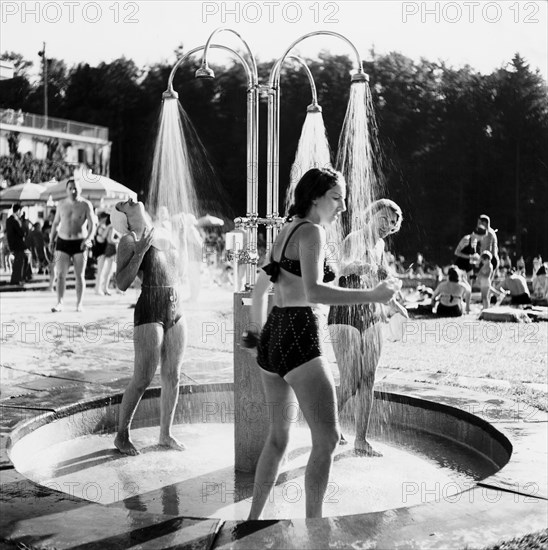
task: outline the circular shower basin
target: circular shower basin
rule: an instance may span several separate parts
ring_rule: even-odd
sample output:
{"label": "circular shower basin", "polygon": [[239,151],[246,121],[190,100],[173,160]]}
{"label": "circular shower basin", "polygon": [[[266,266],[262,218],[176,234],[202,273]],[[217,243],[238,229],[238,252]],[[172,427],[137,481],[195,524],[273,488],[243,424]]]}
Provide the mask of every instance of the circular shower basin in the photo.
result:
{"label": "circular shower basin", "polygon": [[[36,418],[18,427],[11,435],[9,454],[16,469],[35,483],[104,505],[171,515],[241,520],[247,519],[253,490],[253,474],[234,471],[234,403],[232,384],[182,387],[173,432],[187,448],[184,452],[158,447],[159,421],[159,388],[146,392],[133,421],[132,439],[141,454],[131,457],[122,455],[112,445],[121,396],[71,406],[57,413]],[[324,517],[374,512],[420,504],[429,501],[451,498],[502,468],[510,458],[511,446],[507,439],[487,422],[458,409],[396,394],[377,393],[370,429],[372,445],[383,457],[357,457],[353,450],[353,419],[343,414],[340,422],[349,444],[338,447],[323,504]],[[275,487],[268,498],[263,517],[268,520],[305,517],[304,474],[311,446],[308,427],[296,416],[290,439],[290,446]]]}

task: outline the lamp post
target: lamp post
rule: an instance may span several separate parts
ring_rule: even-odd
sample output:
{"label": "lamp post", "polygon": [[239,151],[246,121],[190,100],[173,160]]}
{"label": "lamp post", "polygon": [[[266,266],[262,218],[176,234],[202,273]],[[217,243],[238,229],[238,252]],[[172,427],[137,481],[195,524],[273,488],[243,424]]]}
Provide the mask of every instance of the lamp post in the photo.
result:
{"label": "lamp post", "polygon": [[47,43],[43,42],[43,49],[37,53],[42,58],[43,72],[43,82],[44,92],[43,96],[44,100],[44,126],[47,130],[48,122],[48,66],[46,54],[46,44]]}

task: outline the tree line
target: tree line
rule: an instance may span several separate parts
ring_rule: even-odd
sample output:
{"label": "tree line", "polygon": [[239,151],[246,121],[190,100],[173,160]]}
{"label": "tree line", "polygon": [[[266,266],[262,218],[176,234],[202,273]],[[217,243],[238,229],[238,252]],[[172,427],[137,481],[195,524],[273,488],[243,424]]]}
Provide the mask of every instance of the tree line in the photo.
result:
{"label": "tree line", "polygon": [[[456,68],[424,59],[415,61],[396,51],[382,56],[372,50],[364,68],[369,75],[382,156],[379,160],[387,196],[401,205],[406,221],[392,248],[409,258],[419,252],[434,263],[448,263],[461,236],[471,231],[479,214],[489,214],[494,228],[498,229],[499,242],[516,255],[548,254],[548,218],[544,210],[548,203],[548,96],[545,80],[518,53],[504,66],[485,76],[469,66]],[[145,196],[161,102],[171,68],[166,62],[140,69],[131,59],[122,58],[95,66],[84,63],[68,68],[62,60],[49,59],[48,80],[49,115],[108,127],[112,147],[110,176]],[[208,197],[208,205],[218,204],[227,218],[245,214],[246,134],[246,76],[240,65],[212,66],[217,76],[214,80],[195,80],[198,58],[181,66],[173,82],[184,108],[206,148],[221,185],[220,196]],[[306,60],[313,74],[332,152],[336,149],[349,95],[352,63],[349,57],[322,52],[316,60]],[[281,77],[280,190],[282,201],[310,98],[308,80],[303,70],[287,68]],[[41,114],[43,110],[43,82],[32,83],[27,74],[31,63],[15,52],[5,52],[2,57],[15,63],[15,78],[0,82],[0,107]],[[266,129],[267,98],[260,98],[260,197],[266,196]],[[260,82],[267,82],[273,61],[258,63]]]}

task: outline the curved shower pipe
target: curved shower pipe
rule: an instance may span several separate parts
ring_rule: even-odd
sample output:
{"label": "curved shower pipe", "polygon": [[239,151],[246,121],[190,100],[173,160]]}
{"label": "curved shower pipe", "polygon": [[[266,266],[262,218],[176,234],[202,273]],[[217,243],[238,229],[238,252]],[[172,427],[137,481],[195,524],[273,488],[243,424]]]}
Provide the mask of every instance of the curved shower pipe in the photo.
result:
{"label": "curved shower pipe", "polygon": [[[267,185],[267,218],[275,220],[279,217],[279,134],[280,120],[279,116],[280,106],[280,96],[279,92],[281,69],[284,62],[290,55],[291,50],[307,38],[324,35],[340,38],[350,46],[356,58],[357,70],[351,77],[351,82],[361,82],[368,81],[368,76],[364,71],[358,50],[351,41],[341,34],[331,31],[314,31],[300,37],[290,45],[272,67],[269,79],[268,114]],[[276,228],[270,225],[267,230],[267,249],[270,247],[276,235]]]}
{"label": "curved shower pipe", "polygon": [[220,27],[213,31],[206,42],[203,53],[201,66],[196,73],[197,77],[213,78],[214,74],[208,65],[208,53],[213,37],[222,32],[229,32],[235,35],[242,43],[247,53],[251,65],[248,72],[247,105],[247,152],[246,211],[247,255],[244,255],[247,264],[246,275],[246,285],[253,285],[255,281],[256,271],[252,266],[256,263],[257,255],[257,231],[258,209],[258,163],[259,147],[258,143],[259,129],[259,87],[257,66],[255,58],[248,44],[238,32],[226,27]]}
{"label": "curved shower pipe", "polygon": [[[162,95],[163,99],[178,98],[178,94],[173,87],[173,79],[178,68],[194,53],[204,50],[204,55],[209,48],[225,50],[236,56],[243,66],[247,76],[247,150],[246,154],[247,178],[247,218],[257,217],[258,175],[258,107],[256,66],[253,59],[251,67],[244,57],[232,48],[218,44],[211,44],[211,37],[205,45],[192,49],[177,60],[170,73],[167,90]],[[207,64],[207,58],[203,57],[201,68],[196,71],[196,78],[214,78],[214,74]],[[248,232],[249,249],[256,250],[256,232]],[[254,270],[248,269],[247,281],[250,285],[254,282]]]}

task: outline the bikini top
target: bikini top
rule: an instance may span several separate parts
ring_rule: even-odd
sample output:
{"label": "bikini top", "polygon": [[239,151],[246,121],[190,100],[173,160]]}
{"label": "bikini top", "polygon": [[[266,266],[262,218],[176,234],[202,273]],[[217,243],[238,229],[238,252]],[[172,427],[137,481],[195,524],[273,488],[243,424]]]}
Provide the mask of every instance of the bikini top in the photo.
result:
{"label": "bikini top", "polygon": [[[270,280],[275,283],[277,280],[281,269],[300,277],[302,277],[300,262],[300,260],[289,259],[285,255],[286,247],[292,236],[299,227],[310,222],[304,221],[295,226],[285,241],[282,251],[279,262],[272,259],[272,252],[270,258],[270,263],[261,268],[270,276]],[[324,270],[323,283],[334,281],[335,277],[335,273],[324,259]]]}

